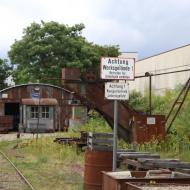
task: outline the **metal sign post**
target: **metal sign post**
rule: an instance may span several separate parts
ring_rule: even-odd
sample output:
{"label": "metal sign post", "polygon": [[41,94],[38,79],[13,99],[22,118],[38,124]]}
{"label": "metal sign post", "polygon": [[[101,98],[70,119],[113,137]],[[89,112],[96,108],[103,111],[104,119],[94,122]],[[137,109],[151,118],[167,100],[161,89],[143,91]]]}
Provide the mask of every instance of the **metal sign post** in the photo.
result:
{"label": "metal sign post", "polygon": [[113,142],[113,161],[112,170],[113,172],[116,171],[117,165],[117,140],[118,124],[118,101],[116,100],[114,100],[114,127]]}
{"label": "metal sign post", "polygon": [[[135,66],[135,59],[122,58],[116,57],[102,57],[101,61],[100,72],[100,77],[101,79],[114,80],[134,80]],[[128,84],[124,82],[107,82],[109,83],[105,83],[105,97],[110,100],[114,100],[114,120],[113,149],[113,159],[112,172],[116,171],[117,165],[117,143],[118,123],[118,100],[127,100],[129,99],[129,95]]]}
{"label": "metal sign post", "polygon": [[114,118],[113,141],[113,160],[112,171],[116,171],[117,165],[117,142],[118,124],[118,100],[128,100],[129,98],[129,94],[128,83],[122,82],[107,82],[109,83],[105,83],[105,96],[107,99],[114,100]]}

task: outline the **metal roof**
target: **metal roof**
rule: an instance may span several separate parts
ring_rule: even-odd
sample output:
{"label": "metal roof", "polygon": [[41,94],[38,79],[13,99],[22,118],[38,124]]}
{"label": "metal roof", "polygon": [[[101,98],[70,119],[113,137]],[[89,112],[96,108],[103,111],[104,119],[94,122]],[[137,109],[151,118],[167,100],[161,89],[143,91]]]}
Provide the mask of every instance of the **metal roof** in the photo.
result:
{"label": "metal roof", "polygon": [[31,86],[35,85],[42,86],[46,86],[56,88],[64,91],[68,93],[75,93],[73,92],[61,87],[49,84],[41,83],[27,83],[29,84],[24,84],[12,86],[4,89],[0,90],[0,94],[1,93],[5,91],[10,90],[10,89],[24,86]]}
{"label": "metal roof", "polygon": [[160,56],[160,55],[168,53],[176,50],[184,48],[190,46],[190,44],[186,44],[188,45],[185,45],[178,47],[168,50],[165,51],[154,55],[150,56],[140,59],[137,61],[135,62],[140,62],[148,59],[154,57]]}

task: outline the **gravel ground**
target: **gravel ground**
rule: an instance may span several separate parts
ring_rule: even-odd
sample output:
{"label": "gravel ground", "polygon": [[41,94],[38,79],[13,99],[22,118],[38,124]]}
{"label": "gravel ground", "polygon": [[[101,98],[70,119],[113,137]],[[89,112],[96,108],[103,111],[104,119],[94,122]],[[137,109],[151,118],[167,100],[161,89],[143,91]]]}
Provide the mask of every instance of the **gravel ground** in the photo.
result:
{"label": "gravel ground", "polygon": [[131,183],[140,189],[145,190],[190,190],[190,185],[184,184],[180,184],[164,183],[160,183],[152,185],[148,185],[148,186],[145,184],[135,183]]}
{"label": "gravel ground", "polygon": [[30,189],[21,178],[11,164],[1,155],[0,156],[0,189],[5,190],[28,190]]}
{"label": "gravel ground", "polygon": [[[0,141],[12,141],[17,139],[17,134],[15,131],[14,133],[2,134],[0,134]],[[21,133],[20,135],[20,139],[25,139],[36,138],[36,134],[25,133]],[[44,133],[42,134],[38,134],[38,137],[51,136],[56,136],[56,134],[54,133]]]}
{"label": "gravel ground", "polygon": [[180,185],[174,186],[175,185],[171,186],[167,186],[163,187],[165,186],[161,187],[142,187],[142,190],[190,190],[190,186],[182,186],[184,185],[178,186]]}

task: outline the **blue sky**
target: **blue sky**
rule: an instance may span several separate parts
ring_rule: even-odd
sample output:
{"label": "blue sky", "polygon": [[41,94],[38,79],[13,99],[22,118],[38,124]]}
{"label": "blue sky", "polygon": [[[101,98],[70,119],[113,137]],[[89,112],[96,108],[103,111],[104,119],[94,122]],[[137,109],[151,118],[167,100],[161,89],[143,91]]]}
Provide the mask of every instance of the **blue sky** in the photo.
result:
{"label": "blue sky", "polygon": [[7,53],[14,41],[22,38],[22,31],[33,22],[48,21],[55,21],[66,24],[71,25],[79,23],[84,23],[86,28],[83,32],[88,41],[103,45],[120,45],[120,51],[127,52],[138,52],[140,58],[146,57],[171,49],[188,44],[190,43],[190,0],[109,0],[0,0],[0,21],[1,25],[0,30],[0,58],[6,58]]}

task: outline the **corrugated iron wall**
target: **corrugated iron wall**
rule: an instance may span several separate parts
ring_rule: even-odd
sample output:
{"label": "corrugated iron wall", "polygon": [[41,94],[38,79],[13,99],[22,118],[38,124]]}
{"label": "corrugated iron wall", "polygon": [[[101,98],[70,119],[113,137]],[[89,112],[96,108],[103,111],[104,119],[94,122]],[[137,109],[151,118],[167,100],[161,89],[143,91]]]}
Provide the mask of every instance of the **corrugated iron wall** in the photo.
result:
{"label": "corrugated iron wall", "polygon": [[26,84],[24,85],[20,85],[2,90],[0,92],[0,115],[4,116],[4,105],[7,103],[20,103],[21,105],[21,100],[25,98],[34,98],[32,94],[33,94],[34,89],[37,88],[39,89],[39,98],[54,98],[57,100],[58,104],[55,111],[56,113],[55,123],[57,131],[58,130],[64,130],[65,126],[67,128],[65,120],[70,117],[71,108],[68,104],[68,100],[72,99],[71,98],[71,93],[68,91],[62,88],[51,85],[43,84]]}

